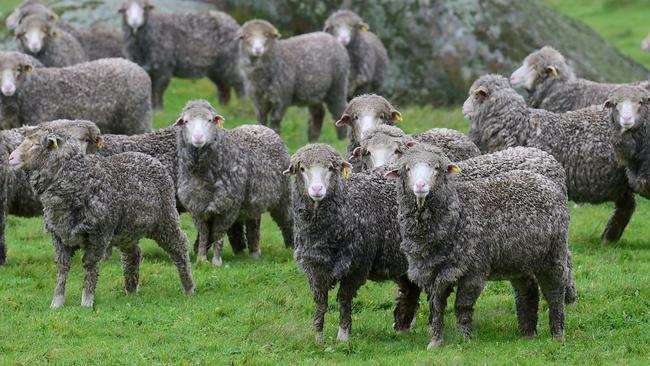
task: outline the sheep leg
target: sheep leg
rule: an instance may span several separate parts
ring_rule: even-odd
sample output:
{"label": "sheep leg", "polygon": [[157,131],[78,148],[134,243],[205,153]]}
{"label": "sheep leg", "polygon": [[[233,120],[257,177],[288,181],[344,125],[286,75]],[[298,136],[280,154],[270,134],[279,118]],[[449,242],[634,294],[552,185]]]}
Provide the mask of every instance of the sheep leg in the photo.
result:
{"label": "sheep leg", "polygon": [[55,257],[58,267],[58,271],[57,282],[50,308],[59,308],[63,306],[65,301],[65,291],[67,279],[75,249],[66,246],[61,243],[60,239],[53,234],[52,237],[52,242],[55,253]]}
{"label": "sheep leg", "polygon": [[183,231],[182,231],[177,217],[170,222],[165,224],[161,224],[157,232],[152,235],[152,239],[157,242],[160,247],[167,252],[177,269],[184,291],[186,295],[193,295],[195,290],[191,268],[191,261],[189,255],[189,242]]}
{"label": "sheep leg", "polygon": [[[211,242],[213,243],[214,251],[212,262],[213,266],[222,266],[223,237],[228,228],[235,222],[236,215],[231,214],[232,218],[228,217],[220,217],[213,220],[210,231],[211,231]],[[233,210],[234,212],[238,212],[238,210]]]}
{"label": "sheep leg", "polygon": [[337,341],[343,342],[347,342],[351,334],[352,314],[352,303],[357,294],[358,289],[362,286],[365,281],[365,277],[355,276],[344,279],[340,282],[339,289],[337,293],[337,303],[338,301],[340,315],[339,320],[339,327],[337,337]]}
{"label": "sheep leg", "polygon": [[198,250],[197,253],[197,263],[207,262],[207,248],[210,241],[210,225],[208,221],[198,219],[194,221],[197,231]]}
{"label": "sheep leg", "polygon": [[325,115],[325,110],[321,103],[316,105],[312,105],[308,107],[309,112],[308,127],[308,142],[314,142],[318,140],[321,133],[323,122]]}
{"label": "sheep leg", "polygon": [[245,242],[244,224],[241,222],[236,222],[228,229],[227,233],[234,255],[238,256],[242,255],[245,248],[246,247]]}
{"label": "sheep leg", "polygon": [[471,339],[472,333],[473,308],[481,293],[485,285],[485,280],[481,278],[477,278],[465,278],[459,281],[455,304],[454,308],[457,320],[457,326],[459,333],[467,339]]}
{"label": "sheep leg", "polygon": [[429,349],[433,349],[439,346],[443,342],[444,319],[444,314],[447,304],[447,300],[453,289],[451,286],[446,288],[439,288],[437,292],[428,292],[428,297],[430,310],[429,325],[429,333],[431,340],[427,348]]}
{"label": "sheep leg", "polygon": [[216,74],[209,74],[208,77],[215,85],[217,89],[217,98],[220,104],[226,106],[229,102],[231,94],[231,90],[230,86],[227,82],[223,80]]}
{"label": "sheep leg", "polygon": [[574,304],[577,300],[577,292],[574,278],[572,268],[573,268],[572,259],[572,253],[569,249],[567,252],[567,274],[565,296],[565,305]]}
{"label": "sheep leg", "polygon": [[321,288],[320,286],[316,287],[317,286],[312,285],[312,295],[314,300],[315,306],[315,311],[313,321],[313,323],[316,334],[315,338],[317,343],[323,343],[324,339],[323,330],[324,322],[324,318],[327,311],[328,301],[328,294],[327,287]]}
{"label": "sheep leg", "polygon": [[105,251],[102,258],[102,261],[106,262],[106,261],[110,260],[110,256],[111,257],[113,252],[113,248],[112,246],[108,246]]}
{"label": "sheep leg", "polygon": [[282,106],[274,106],[276,107],[272,108],[271,115],[270,128],[273,129],[279,136],[281,133],[281,122],[286,111],[286,107]]}
{"label": "sheep leg", "polygon": [[614,202],[615,206],[614,212],[609,220],[605,229],[601,236],[601,240],[606,241],[618,241],[622,235],[625,228],[629,222],[635,210],[635,197],[633,191],[628,191]]}
{"label": "sheep leg", "polygon": [[[563,342],[564,339],[564,321],[565,295],[566,283],[565,270],[557,274],[551,273],[535,273],[537,278],[543,295],[549,306],[549,321],[552,337]],[[565,265],[564,263],[554,265],[560,267]]]}
{"label": "sheep leg", "polygon": [[0,267],[4,266],[6,263],[6,254],[7,254],[5,238],[6,213],[6,212],[2,207],[0,204],[0,209],[2,209],[2,212],[0,212]]}
{"label": "sheep leg", "polygon": [[102,239],[90,242],[86,247],[82,260],[84,271],[83,291],[82,294],[81,306],[86,307],[93,307],[94,303],[94,296],[97,284],[99,273],[99,264],[103,257],[110,240]]}
{"label": "sheep leg", "polygon": [[245,221],[246,229],[246,237],[250,256],[253,258],[258,258],[261,256],[260,243],[260,235],[261,217],[256,217],[258,218],[250,219]]}
{"label": "sheep leg", "polygon": [[[335,90],[331,89],[326,99],[326,104],[330,113],[335,121],[341,117],[347,106],[347,102],[346,98],[347,92],[347,77],[345,80],[341,80],[338,84],[339,84],[339,88]],[[338,139],[341,140],[345,139],[347,137],[348,129],[346,125],[341,127],[336,127],[337,135]]]}
{"label": "sheep leg", "polygon": [[170,83],[172,75],[168,72],[154,71],[150,75],[152,82],[152,103],[153,109],[158,110],[163,110],[163,99],[165,91]]}
{"label": "sheep leg", "polygon": [[125,283],[125,293],[128,295],[138,292],[139,276],[139,269],[142,258],[142,252],[137,242],[135,242],[129,246],[121,249],[121,261]]}
{"label": "sheep leg", "polygon": [[394,312],[394,321],[393,328],[399,332],[404,332],[410,330],[415,319],[416,312],[419,304],[420,288],[408,279],[407,275],[403,275],[398,279],[397,283],[399,287]]}
{"label": "sheep leg", "polygon": [[290,204],[286,204],[290,201],[290,194],[287,192],[286,199],[281,199],[279,205],[275,207],[270,210],[270,214],[272,218],[276,223],[281,230],[284,242],[286,248],[294,248],[293,227],[293,219],[292,208]]}
{"label": "sheep leg", "polygon": [[539,289],[536,280],[532,277],[525,277],[511,280],[511,283],[515,292],[516,311],[517,315],[519,330],[522,337],[532,338],[537,335],[538,309],[539,299]]}

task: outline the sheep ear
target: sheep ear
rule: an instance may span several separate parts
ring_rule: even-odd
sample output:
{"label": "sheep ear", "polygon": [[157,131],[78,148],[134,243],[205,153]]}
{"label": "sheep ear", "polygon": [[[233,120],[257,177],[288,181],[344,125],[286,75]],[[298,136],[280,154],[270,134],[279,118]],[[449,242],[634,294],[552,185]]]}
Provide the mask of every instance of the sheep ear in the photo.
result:
{"label": "sheep ear", "polygon": [[412,148],[418,145],[419,143],[419,142],[412,140],[407,142],[406,143],[406,147],[408,148]]}
{"label": "sheep ear", "polygon": [[61,139],[57,137],[51,136],[47,138],[47,146],[49,150],[51,150],[58,149],[61,141]]}
{"label": "sheep ear", "polygon": [[213,119],[214,123],[217,124],[218,128],[223,128],[223,125],[225,121],[225,119],[224,117],[220,115],[216,115]]}
{"label": "sheep ear", "polygon": [[294,175],[296,172],[296,166],[295,168],[294,164],[290,164],[290,165],[286,170],[281,173],[284,175]]}
{"label": "sheep ear", "polygon": [[48,19],[51,21],[55,21],[59,20],[59,16],[57,14],[53,13],[51,13],[50,15],[49,13]]}
{"label": "sheep ear", "polygon": [[26,64],[22,66],[23,71],[26,73],[31,73],[33,68],[32,69],[32,65]]}
{"label": "sheep ear", "polygon": [[475,89],[473,93],[478,96],[483,97],[487,97],[487,91],[481,87]]}
{"label": "sheep ear", "polygon": [[104,142],[102,137],[100,136],[96,136],[95,141],[95,145],[97,148],[98,149],[102,149],[104,146]]}
{"label": "sheep ear", "polygon": [[447,173],[450,175],[461,173],[462,170],[454,163],[449,163],[447,169]]}
{"label": "sheep ear", "polygon": [[357,160],[361,158],[361,148],[356,146],[352,153],[350,157],[348,158],[352,160],[353,159]]}
{"label": "sheep ear", "polygon": [[398,179],[401,177],[400,173],[398,169],[394,169],[389,171],[384,174],[384,177],[388,179]]}
{"label": "sheep ear", "polygon": [[603,106],[603,109],[610,109],[614,107],[615,105],[615,103],[610,100],[609,100],[605,101],[605,102]]}
{"label": "sheep ear", "polygon": [[349,175],[349,174],[352,170],[353,169],[351,164],[349,162],[345,161],[344,160],[341,164],[342,173],[345,179],[348,179]]}
{"label": "sheep ear", "polygon": [[361,22],[359,25],[359,30],[362,32],[368,32],[369,30],[369,26],[365,22]]}
{"label": "sheep ear", "polygon": [[173,126],[177,126],[180,127],[184,125],[185,123],[185,119],[184,121],[183,117],[179,117],[173,125]]}
{"label": "sheep ear", "polygon": [[400,122],[404,121],[403,120],[402,116],[400,112],[396,110],[393,110],[391,113],[391,117],[393,121]]}
{"label": "sheep ear", "polygon": [[559,75],[559,71],[558,71],[557,67],[553,66],[548,66],[546,69],[548,73],[554,75],[552,76],[557,77]]}
{"label": "sheep ear", "polygon": [[279,39],[281,36],[281,34],[277,31],[273,31],[271,35],[272,35],[273,38]]}
{"label": "sheep ear", "polygon": [[144,2],[144,6],[145,10],[150,10],[152,11],[156,9],[155,5],[151,4],[146,0]]}
{"label": "sheep ear", "polygon": [[52,34],[53,37],[58,39],[62,37],[62,33],[58,30],[53,30],[51,34]]}
{"label": "sheep ear", "polygon": [[338,127],[342,127],[342,126],[351,124],[352,118],[349,114],[343,114],[337,122],[336,120],[336,126]]}

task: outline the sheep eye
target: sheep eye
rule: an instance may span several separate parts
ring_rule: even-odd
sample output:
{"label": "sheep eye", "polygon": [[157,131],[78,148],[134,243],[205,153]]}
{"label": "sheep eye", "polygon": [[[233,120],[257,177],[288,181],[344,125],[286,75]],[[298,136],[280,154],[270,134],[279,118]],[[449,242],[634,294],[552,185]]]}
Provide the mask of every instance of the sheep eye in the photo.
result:
{"label": "sheep eye", "polygon": [[359,119],[358,115],[354,115],[353,119],[354,117],[354,120],[358,120]]}
{"label": "sheep eye", "polygon": [[300,171],[302,172],[306,172],[305,171],[304,167],[300,167]]}

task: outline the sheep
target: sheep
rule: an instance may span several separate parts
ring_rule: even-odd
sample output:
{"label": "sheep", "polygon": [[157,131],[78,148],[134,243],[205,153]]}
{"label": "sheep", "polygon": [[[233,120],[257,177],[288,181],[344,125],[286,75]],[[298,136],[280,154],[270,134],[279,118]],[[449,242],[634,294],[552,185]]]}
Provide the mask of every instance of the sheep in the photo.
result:
{"label": "sheep", "polygon": [[551,332],[554,338],[563,340],[565,288],[569,284],[568,255],[568,232],[569,216],[566,193],[554,182],[539,174],[528,171],[516,170],[469,182],[459,182],[450,177],[459,169],[435,148],[421,144],[408,150],[399,161],[398,168],[387,172],[386,176],[397,180],[399,219],[402,236],[401,248],[408,260],[408,277],[427,292],[431,314],[429,350],[438,347],[443,341],[444,313],[449,295],[456,286],[455,310],[459,333],[471,339],[473,307],[488,280],[510,280],[514,288],[519,329],[522,336],[531,337],[536,336],[537,316],[539,296],[538,283],[549,305],[549,316]]}
{"label": "sheep", "polygon": [[[528,92],[527,102],[529,107],[543,109],[558,113],[576,110],[605,102],[608,93],[621,84],[612,84],[600,83],[577,78],[563,56],[556,49],[546,46],[526,57],[522,66],[511,75],[510,82],[514,87],[523,86]],[[650,90],[650,80],[634,83]]]}
{"label": "sheep", "polygon": [[26,0],[21,4],[17,7],[14,10],[6,19],[6,28],[11,31],[16,29],[19,25],[22,19],[32,14],[40,14],[44,17],[51,20],[57,20],[58,18],[57,14],[44,5],[42,1],[38,0]]}
{"label": "sheep", "polygon": [[25,17],[22,19],[16,30],[16,40],[20,51],[35,57],[47,67],[64,67],[88,61],[88,58],[79,40],[65,30],[55,26],[53,21],[36,14]]}
{"label": "sheep", "polygon": [[349,159],[357,164],[363,170],[371,170],[397,161],[404,150],[417,143],[424,143],[438,147],[453,161],[460,161],[480,155],[478,147],[464,134],[455,130],[444,128],[434,128],[413,137],[405,134],[402,130],[397,127],[388,125],[380,125],[368,131],[360,141],[360,145],[353,150]]}
{"label": "sheep", "polygon": [[399,249],[401,237],[396,216],[395,186],[387,182],[381,175],[358,173],[348,174],[352,166],[327,144],[310,144],[299,149],[291,158],[291,162],[285,174],[295,176],[295,183],[292,188],[292,195],[295,226],[295,259],[308,280],[315,304],[314,324],[317,342],[323,342],[323,324],[328,302],[328,291],[339,283],[337,298],[340,314],[337,341],[347,341],[351,333],[351,318],[352,302],[359,288],[369,279],[376,281],[392,280],[398,284],[399,290],[394,312],[394,330],[405,331],[410,328],[417,309],[420,289],[407,278],[407,260]]}
{"label": "sheep", "polygon": [[388,54],[381,40],[373,33],[369,31],[369,27],[360,16],[350,10],[339,10],[331,15],[325,22],[324,31],[334,36],[347,49],[350,60],[350,73],[348,85],[348,98],[371,92],[379,92],[387,76],[389,61]]}
{"label": "sheep", "polygon": [[223,12],[213,11],[205,13],[175,14],[158,14],[153,12],[154,6],[146,0],[127,0],[119,10],[123,15],[123,41],[126,56],[143,67],[151,77],[153,88],[153,105],[155,109],[162,109],[164,92],[171,80],[172,76],[195,79],[207,76],[217,87],[220,104],[226,104],[230,97],[230,89],[234,87],[238,95],[243,95],[244,86],[237,62],[237,43],[236,34],[240,26],[233,18]]}
{"label": "sheep", "polygon": [[14,128],[24,125],[35,125],[44,121],[59,119],[88,119],[94,121],[102,131],[121,134],[137,134],[151,131],[152,115],[150,96],[151,92],[151,83],[148,76],[140,67],[125,59],[102,59],[65,68],[34,68],[14,53],[0,52],[0,71],[1,75],[0,98],[0,114],[3,118],[0,124],[1,129]]}
{"label": "sheep", "polygon": [[208,244],[215,243],[212,264],[221,265],[222,238],[227,229],[237,223],[246,224],[246,236],[250,255],[255,258],[260,256],[259,240],[261,214],[268,211],[280,228],[287,247],[293,247],[293,219],[291,211],[291,196],[288,177],[283,177],[282,172],[289,163],[289,157],[286,146],[277,134],[264,126],[246,125],[230,130],[222,129],[224,120],[206,100],[188,101],[175,124],[178,128],[177,138],[178,150],[178,198],[191,215],[198,232],[198,261],[206,261]]}
{"label": "sheep", "polygon": [[81,305],[87,307],[94,306],[94,294],[97,283],[99,263],[108,247],[115,246],[121,249],[126,294],[137,292],[141,251],[137,242],[144,237],[153,239],[169,254],[178,270],[185,293],[191,295],[194,291],[188,248],[187,238],[180,228],[180,221],[175,206],[173,182],[160,162],[150,156],[138,153],[124,153],[105,158],[94,155],[87,155],[75,138],[63,133],[54,133],[38,129],[32,133],[28,133],[19,147],[10,154],[9,163],[13,168],[20,168],[27,172],[32,186],[44,207],[44,219],[46,230],[51,233],[59,273],[51,308],[63,307],[66,281],[72,258],[77,249],[83,248],[84,282]]}
{"label": "sheep", "polygon": [[615,210],[600,238],[605,241],[614,241],[620,238],[635,209],[635,199],[633,191],[629,187],[624,168],[617,164],[613,148],[613,136],[609,129],[609,122],[605,111],[599,106],[563,113],[554,113],[548,111],[528,108],[523,98],[515,92],[504,77],[497,75],[486,75],[475,81],[470,90],[468,98],[463,106],[463,113],[470,123],[469,135],[482,152],[492,152],[514,146],[536,147],[549,153],[562,164],[566,172],[568,197],[576,202],[600,203],[614,200]]}
{"label": "sheep", "polygon": [[611,132],[614,137],[613,149],[619,164],[625,168],[629,183],[633,190],[646,198],[650,198],[650,188],[648,158],[650,151],[648,146],[650,122],[650,94],[647,90],[633,86],[621,86],[611,92],[604,106],[609,115]]}
{"label": "sheep", "polygon": [[[354,98],[348,103],[340,118],[336,121],[336,126],[341,128],[348,125],[348,135],[347,156],[351,155],[355,148],[359,146],[361,140],[369,130],[383,124],[389,125],[393,126],[402,121],[402,114],[387,100],[381,96],[373,94],[365,94]],[[358,165],[359,161],[353,161],[352,163],[355,170],[363,168]]]}
{"label": "sheep", "polygon": [[[280,134],[280,124],[287,108],[292,105],[307,105],[309,110],[308,137],[310,142],[318,140],[325,115],[325,111],[322,105],[326,104],[333,118],[337,118],[345,111],[350,62],[346,49],[329,34],[322,32],[309,33],[279,41],[280,35],[276,28],[266,21],[255,19],[245,23],[238,32],[239,42],[239,60],[246,87],[247,94],[252,98],[256,109],[259,123],[266,126],[270,117],[270,127]],[[346,132],[344,127],[338,127],[337,132],[339,139],[344,139]]]}

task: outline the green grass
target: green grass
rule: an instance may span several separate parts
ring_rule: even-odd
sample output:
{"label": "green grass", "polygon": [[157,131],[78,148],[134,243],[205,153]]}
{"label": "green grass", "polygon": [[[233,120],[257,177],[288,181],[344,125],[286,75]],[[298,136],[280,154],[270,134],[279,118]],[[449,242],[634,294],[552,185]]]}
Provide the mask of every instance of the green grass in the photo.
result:
{"label": "green grass", "polygon": [[[473,342],[464,341],[456,334],[453,312],[448,308],[444,346],[434,352],[426,352],[426,306],[420,307],[416,329],[408,335],[396,335],[391,328],[395,285],[370,283],[362,288],[354,304],[353,337],[347,345],[335,342],[338,312],[332,292],[323,345],[315,344],[311,327],[312,301],[306,280],[293,261],[291,251],[284,249],[278,228],[265,216],[262,231],[262,259],[255,261],[247,257],[235,258],[227,247],[221,269],[205,265],[193,267],[197,293],[192,299],[183,296],[177,274],[164,252],[151,242],[145,241],[140,294],[129,297],[124,295],[118,254],[102,266],[94,310],[80,308],[82,269],[77,255],[69,278],[66,307],[59,310],[48,309],[57,274],[48,236],[43,232],[41,219],[8,218],[9,264],[0,270],[0,364],[56,364],[75,365],[98,364],[413,364],[648,364],[650,344],[650,247],[649,238],[650,203],[641,199],[636,213],[620,243],[604,245],[597,240],[611,211],[611,204],[573,208],[569,240],[574,256],[579,303],[567,309],[566,342],[562,344],[550,340],[546,303],[540,303],[539,337],[531,341],[518,338],[512,290],[507,283],[490,283],[476,305]],[[638,44],[650,27],[644,20],[648,10],[643,1],[628,1],[617,7],[614,1],[552,1],[556,7],[589,23],[629,55],[650,67],[650,54],[640,53]],[[165,96],[166,110],[155,115],[156,127],[170,125],[188,99],[208,98],[227,119],[227,128],[254,121],[253,105],[247,100],[236,101],[226,108],[217,105],[210,82],[175,80]],[[405,130],[415,132],[442,126],[466,131],[467,125],[457,108],[402,107]],[[306,143],[305,109],[292,108],[287,115],[282,134],[292,152]],[[322,140],[343,151],[344,143],[336,139],[332,122],[325,125]],[[191,240],[196,236],[187,214],[183,216],[183,226]],[[12,0],[0,3],[0,12],[12,6]]]}

